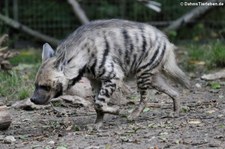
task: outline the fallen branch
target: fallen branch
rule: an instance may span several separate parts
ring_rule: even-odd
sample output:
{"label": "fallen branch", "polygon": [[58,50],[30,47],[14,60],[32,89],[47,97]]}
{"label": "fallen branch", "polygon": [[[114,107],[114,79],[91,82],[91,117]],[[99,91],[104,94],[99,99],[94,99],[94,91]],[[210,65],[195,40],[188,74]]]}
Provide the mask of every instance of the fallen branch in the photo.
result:
{"label": "fallen branch", "polygon": [[[191,11],[187,13],[181,17],[174,21],[166,28],[163,30],[166,32],[173,30],[177,30],[183,26],[196,19],[200,17],[206,13],[208,11],[213,8],[215,8],[218,6],[208,5],[204,6],[199,6],[195,8]],[[225,0],[209,0],[205,2],[211,3],[209,2],[214,3],[225,2]]]}
{"label": "fallen branch", "polygon": [[210,81],[211,80],[215,80],[225,78],[225,70],[221,70],[221,71],[210,74],[204,75],[201,77],[201,79]]}
{"label": "fallen branch", "polygon": [[79,3],[75,0],[68,0],[68,2],[72,7],[74,12],[77,16],[83,25],[84,24],[85,24],[89,22],[89,20],[86,15],[82,8],[80,7]]}
{"label": "fallen branch", "polygon": [[13,108],[17,109],[30,110],[34,110],[45,109],[51,107],[51,106],[50,104],[46,105],[37,105],[31,102],[29,98],[27,98],[27,99],[15,102],[12,106]]}
{"label": "fallen branch", "polygon": [[81,105],[85,107],[91,106],[92,104],[91,102],[81,97],[77,96],[76,96],[65,95],[61,96],[57,98],[52,99],[51,101],[52,103],[56,102],[60,102],[64,101],[68,103],[71,103],[73,105],[77,105],[75,104],[80,105]]}
{"label": "fallen branch", "polygon": [[56,44],[57,46],[59,42],[60,41],[54,38],[43,34],[30,28],[29,27],[22,24],[12,19],[1,14],[0,15],[0,20],[1,20],[10,26],[16,29],[21,30],[25,32],[30,35],[40,39],[49,43],[56,46]]}

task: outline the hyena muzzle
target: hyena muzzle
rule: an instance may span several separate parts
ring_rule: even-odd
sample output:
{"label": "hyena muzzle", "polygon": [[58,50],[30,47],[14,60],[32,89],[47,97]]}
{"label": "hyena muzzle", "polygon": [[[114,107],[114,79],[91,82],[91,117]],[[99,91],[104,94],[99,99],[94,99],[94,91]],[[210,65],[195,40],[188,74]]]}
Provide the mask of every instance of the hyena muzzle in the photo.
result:
{"label": "hyena muzzle", "polygon": [[189,81],[183,72],[177,65],[175,59],[174,51],[175,46],[169,42],[166,36],[159,30],[149,25],[125,20],[111,19],[113,20],[106,20],[94,21],[80,27],[70,35],[58,46],[55,52],[48,44],[44,44],[42,55],[42,64],[37,74],[35,84],[35,90],[33,95],[31,101],[37,104],[45,104],[51,99],[60,96],[63,92],[71,87],[85,75],[90,81],[95,94],[95,99],[94,99],[97,116],[96,121],[97,125],[101,126],[103,119],[105,113],[115,114],[119,114],[119,108],[115,106],[110,106],[108,105],[110,98],[113,93],[124,79],[131,76],[135,78],[140,95],[140,103],[130,115],[128,118],[132,120],[138,117],[145,107],[147,100],[147,89],[155,89],[166,94],[172,98],[173,102],[173,108],[175,112],[179,112],[179,107],[178,92],[165,82],[163,76],[170,76],[174,82],[177,82],[186,87],[189,87]]}

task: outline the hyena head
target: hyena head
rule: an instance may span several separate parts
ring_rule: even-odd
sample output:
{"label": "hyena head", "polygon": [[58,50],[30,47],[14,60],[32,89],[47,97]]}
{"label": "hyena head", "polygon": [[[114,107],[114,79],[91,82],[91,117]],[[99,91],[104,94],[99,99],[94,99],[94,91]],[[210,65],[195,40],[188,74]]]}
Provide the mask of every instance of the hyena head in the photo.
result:
{"label": "hyena head", "polygon": [[36,76],[35,85],[35,90],[30,100],[34,103],[37,104],[46,104],[48,103],[50,99],[55,98],[61,95],[62,95],[63,91],[67,89],[68,83],[68,79],[64,76],[62,68],[63,66],[61,65],[63,65],[60,59],[55,56],[55,52],[54,51],[50,46],[50,45],[46,43],[46,44],[43,45],[42,59],[42,63]]}

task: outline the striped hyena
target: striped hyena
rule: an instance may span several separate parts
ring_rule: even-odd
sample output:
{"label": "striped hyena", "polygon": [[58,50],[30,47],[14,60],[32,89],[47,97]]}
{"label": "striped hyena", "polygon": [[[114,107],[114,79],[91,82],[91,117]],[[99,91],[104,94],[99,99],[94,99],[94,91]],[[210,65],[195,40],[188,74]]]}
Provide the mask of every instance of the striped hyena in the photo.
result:
{"label": "striped hyena", "polygon": [[163,33],[154,27],[146,24],[129,21],[114,19],[110,20],[106,20],[94,21],[80,27],[61,43],[57,48],[56,53],[48,44],[44,44],[42,56],[42,64],[37,74],[35,84],[35,90],[33,95],[31,101],[37,104],[45,104],[51,99],[62,95],[63,91],[67,90],[85,75],[89,78],[96,95],[94,101],[97,115],[96,122],[99,126],[102,124],[104,113],[119,114],[119,108],[115,106],[109,106],[108,103],[112,94],[123,80],[128,77],[133,76],[137,82],[137,87],[140,93],[140,103],[130,115],[128,118],[132,120],[139,116],[145,107],[147,100],[147,90],[153,88],[170,96],[173,101],[173,108],[175,112],[179,112],[179,106],[178,93],[169,85],[165,82],[162,76],[164,74],[171,77],[174,81],[179,83],[184,86],[189,87],[189,81],[182,71],[177,65],[175,59],[174,50],[175,46],[171,43]]}

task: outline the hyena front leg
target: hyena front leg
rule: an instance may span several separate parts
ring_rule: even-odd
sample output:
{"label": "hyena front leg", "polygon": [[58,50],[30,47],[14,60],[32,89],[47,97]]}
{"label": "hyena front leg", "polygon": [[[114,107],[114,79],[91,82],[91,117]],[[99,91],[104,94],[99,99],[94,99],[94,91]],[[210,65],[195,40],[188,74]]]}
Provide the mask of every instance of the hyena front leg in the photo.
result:
{"label": "hyena front leg", "polygon": [[116,115],[119,114],[119,107],[117,106],[109,106],[108,104],[110,100],[110,98],[116,89],[116,88],[118,84],[118,80],[114,79],[110,79],[112,80],[102,80],[101,83],[101,89],[99,91],[98,96],[95,97],[95,109],[97,114],[96,123],[98,128],[102,125],[103,121],[103,118],[105,113],[116,114]]}
{"label": "hyena front leg", "polygon": [[172,86],[168,85],[162,77],[158,74],[157,74],[153,76],[152,81],[152,87],[159,91],[164,93],[171,97],[173,101],[173,109],[177,115],[179,114],[180,106],[180,102],[178,98],[179,95],[177,91],[175,91],[175,90]]}
{"label": "hyena front leg", "polygon": [[118,80],[114,79],[110,79],[112,80],[102,80],[101,83],[101,88],[97,97],[95,100],[95,105],[96,109],[105,112],[103,113],[115,114],[119,114],[119,108],[117,107],[108,106],[108,104],[110,100],[110,98],[116,89],[116,88],[118,84]]}
{"label": "hyena front leg", "polygon": [[[94,79],[89,79],[90,81],[90,83],[92,87],[92,91],[94,95],[94,101],[96,101],[96,97],[97,98],[101,88],[101,82]],[[96,112],[97,115],[96,120],[95,122],[97,126],[96,127],[97,129],[101,127],[103,122],[104,114],[102,111],[95,108]]]}

